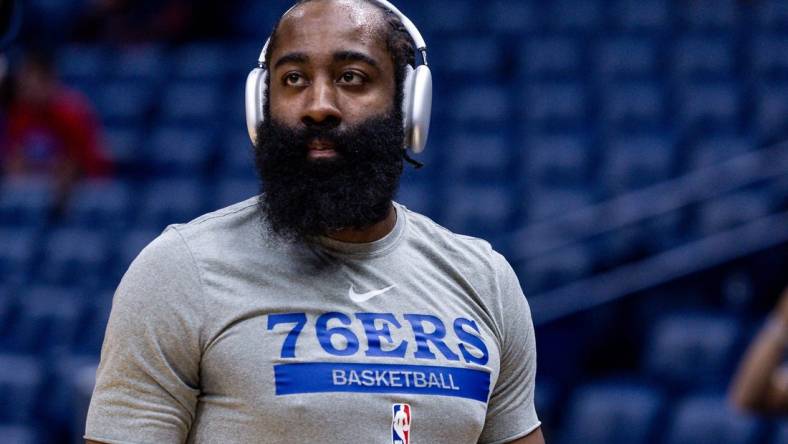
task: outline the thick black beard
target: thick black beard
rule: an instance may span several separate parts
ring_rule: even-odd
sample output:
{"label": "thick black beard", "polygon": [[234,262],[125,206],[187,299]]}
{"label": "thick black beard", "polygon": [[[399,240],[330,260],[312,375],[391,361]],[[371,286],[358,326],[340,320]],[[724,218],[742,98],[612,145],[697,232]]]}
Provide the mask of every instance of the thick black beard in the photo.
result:
{"label": "thick black beard", "polygon": [[[398,186],[403,167],[403,147],[404,133],[401,116],[394,112],[381,117],[374,117],[341,132],[335,125],[311,125],[303,129],[294,129],[268,118],[258,128],[259,137],[255,149],[255,165],[263,187],[258,203],[270,230],[287,240],[306,241],[344,229],[364,229],[386,218]],[[333,142],[337,156],[330,159],[309,159],[307,144],[316,138]]]}

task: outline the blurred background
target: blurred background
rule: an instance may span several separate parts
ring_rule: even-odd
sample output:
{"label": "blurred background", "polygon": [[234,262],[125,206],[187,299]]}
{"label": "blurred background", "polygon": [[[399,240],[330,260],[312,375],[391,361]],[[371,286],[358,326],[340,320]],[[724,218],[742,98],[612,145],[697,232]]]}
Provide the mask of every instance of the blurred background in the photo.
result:
{"label": "blurred background", "polygon": [[[432,128],[421,171],[407,170],[398,200],[455,231],[489,239],[513,264],[532,307],[538,341],[537,407],[548,443],[788,443],[788,420],[742,413],[731,408],[725,397],[738,360],[788,283],[788,138],[788,0],[400,0],[395,2],[418,26],[428,42],[435,87]],[[0,443],[79,443],[114,287],[135,255],[168,224],[182,222],[256,194],[258,190],[244,118],[244,81],[273,25],[291,2],[278,0],[26,0],[21,3],[21,31],[0,58]]]}

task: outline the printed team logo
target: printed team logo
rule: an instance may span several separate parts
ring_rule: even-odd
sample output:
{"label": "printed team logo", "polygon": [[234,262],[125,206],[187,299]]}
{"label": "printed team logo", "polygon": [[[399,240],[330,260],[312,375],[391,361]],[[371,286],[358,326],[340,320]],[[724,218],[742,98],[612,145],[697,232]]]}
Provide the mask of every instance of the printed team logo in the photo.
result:
{"label": "printed team logo", "polygon": [[393,416],[392,419],[392,444],[410,444],[411,414],[411,407],[407,404],[393,404],[392,409]]}

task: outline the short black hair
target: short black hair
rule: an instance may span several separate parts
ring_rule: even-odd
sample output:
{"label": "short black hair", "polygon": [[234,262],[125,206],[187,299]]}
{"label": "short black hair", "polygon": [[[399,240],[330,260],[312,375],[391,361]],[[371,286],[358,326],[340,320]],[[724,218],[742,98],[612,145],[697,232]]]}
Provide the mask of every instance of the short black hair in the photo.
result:
{"label": "short black hair", "polygon": [[[384,13],[383,21],[387,25],[382,31],[386,47],[392,58],[395,70],[395,103],[400,107],[404,99],[403,88],[407,65],[414,66],[416,57],[414,45],[412,38],[398,16],[383,5],[373,0],[359,0],[373,5]],[[266,66],[270,69],[270,58],[277,44],[278,30],[284,15],[276,23],[271,34],[268,48],[264,58]],[[293,7],[297,7],[303,4],[318,0],[298,0]],[[267,81],[271,81],[269,76]]]}

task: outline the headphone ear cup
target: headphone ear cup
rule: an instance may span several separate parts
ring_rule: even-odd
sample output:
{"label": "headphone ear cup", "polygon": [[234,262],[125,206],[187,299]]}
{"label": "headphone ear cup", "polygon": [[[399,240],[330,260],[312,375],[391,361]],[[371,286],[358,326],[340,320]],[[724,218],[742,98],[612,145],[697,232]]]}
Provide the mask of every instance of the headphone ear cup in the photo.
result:
{"label": "headphone ear cup", "polygon": [[432,101],[432,76],[429,67],[425,65],[419,65],[413,73],[412,102],[410,105],[410,116],[412,128],[410,132],[409,145],[415,154],[423,151],[426,145],[429,131],[431,115]]}
{"label": "headphone ear cup", "polygon": [[414,69],[411,65],[407,65],[404,70],[406,70],[402,88],[403,88],[402,114],[403,118],[403,125],[405,138],[404,143],[404,148],[406,149],[412,145],[413,119],[412,109],[413,99]]}
{"label": "headphone ear cup", "polygon": [[264,122],[264,114],[266,95],[266,88],[267,70],[259,67],[252,70],[249,74],[247,78],[245,90],[245,104],[247,128],[252,144],[256,144],[258,138],[257,129],[260,123]]}

